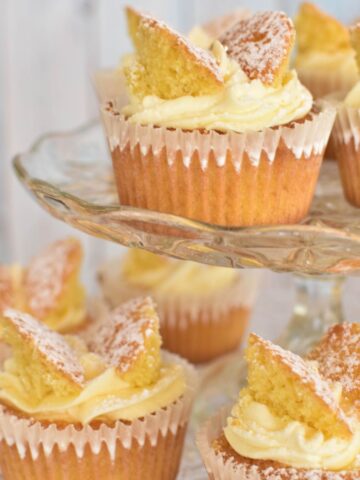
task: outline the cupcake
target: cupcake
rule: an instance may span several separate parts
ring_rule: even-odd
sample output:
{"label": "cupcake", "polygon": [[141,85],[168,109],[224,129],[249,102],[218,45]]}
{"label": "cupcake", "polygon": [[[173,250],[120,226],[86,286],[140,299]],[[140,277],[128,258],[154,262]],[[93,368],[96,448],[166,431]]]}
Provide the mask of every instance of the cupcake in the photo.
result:
{"label": "cupcake", "polygon": [[[287,69],[295,37],[292,21],[282,12],[263,12],[237,22],[206,50],[196,47],[187,39],[154,18],[127,8],[129,31],[135,47],[135,54],[125,57],[122,67],[130,99],[124,104],[123,93],[102,104],[102,115],[112,157],[116,183],[121,204],[169,213],[224,226],[241,226],[296,223],[302,220],[309,210],[325,148],[334,119],[334,109],[325,104],[314,104],[310,93],[300,84],[295,71]],[[103,91],[100,98],[109,98]]]}
{"label": "cupcake", "polygon": [[317,6],[306,2],[301,5],[299,12],[295,21],[297,36],[297,53],[295,64],[300,80],[311,92],[315,98],[319,98],[339,90],[349,91],[357,81],[358,77],[354,51],[351,46],[350,37],[347,27],[334,18],[320,10]]}
{"label": "cupcake", "polygon": [[154,480],[176,479],[195,383],[194,371],[186,362],[173,355],[160,351],[161,340],[158,331],[158,319],[151,299],[136,299],[114,310],[109,317],[107,324],[94,331],[93,341],[87,346],[78,337],[61,335],[30,316],[11,309],[6,310],[1,321],[3,338],[11,346],[13,354],[5,363],[0,375],[0,464],[4,480],[17,480],[62,479],[113,480],[118,479],[137,480],[148,478],[149,472]]}
{"label": "cupcake", "polygon": [[28,266],[24,267],[17,265],[0,267],[0,312],[7,307],[19,309],[32,315],[53,329],[62,332],[69,332],[83,327],[88,319],[86,311],[85,290],[79,279],[83,255],[81,243],[76,238],[69,238],[57,241],[50,245],[46,249],[31,260]]}
{"label": "cupcake", "polygon": [[[246,357],[248,365],[248,383],[241,391],[237,402],[230,411],[224,410],[208,422],[198,434],[198,445],[209,476],[213,480],[252,479],[295,480],[351,480],[360,478],[360,465],[358,459],[360,451],[360,429],[358,411],[355,404],[347,402],[346,391],[351,389],[350,383],[354,375],[354,366],[360,363],[359,349],[351,356],[341,355],[328,346],[336,343],[341,352],[354,351],[354,343],[350,337],[341,333],[348,330],[348,326],[338,325],[336,329],[337,341],[331,340],[335,330],[329,332],[327,341],[317,347],[325,354],[312,354],[312,360],[305,360],[253,334],[250,337]],[[324,369],[321,365],[327,355],[332,355],[332,375],[321,375]],[[355,338],[359,341],[359,327]],[[333,379],[336,370],[337,380]]]}
{"label": "cupcake", "polygon": [[[358,82],[338,105],[338,111],[331,139],[334,150],[335,156],[338,162],[343,189],[346,199],[354,206],[360,207],[360,80]],[[350,29],[351,39],[358,63],[360,69],[360,22]]]}
{"label": "cupcake", "polygon": [[157,255],[141,250],[131,249],[122,261],[110,261],[101,268],[98,276],[104,298],[110,306],[114,307],[125,300],[139,296],[150,295],[155,299],[159,311],[161,333],[165,348],[182,356],[195,363],[208,361],[218,356],[238,348],[246,328],[256,292],[258,273],[251,271],[239,271],[234,269],[208,266],[188,261],[180,261]]}

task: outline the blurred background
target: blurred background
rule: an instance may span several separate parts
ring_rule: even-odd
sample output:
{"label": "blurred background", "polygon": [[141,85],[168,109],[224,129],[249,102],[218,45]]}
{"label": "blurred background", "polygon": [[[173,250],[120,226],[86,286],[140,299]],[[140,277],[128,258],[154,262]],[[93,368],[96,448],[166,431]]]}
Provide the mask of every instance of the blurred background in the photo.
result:
{"label": "blurred background", "polygon": [[[123,12],[124,5],[129,4],[148,11],[165,20],[180,31],[187,32],[195,25],[238,8],[245,7],[254,11],[264,9],[281,9],[294,16],[300,2],[296,0],[72,0],[0,0],[0,238],[0,261],[24,261],[52,240],[69,233],[71,229],[49,217],[26,193],[15,178],[11,168],[11,159],[18,152],[27,149],[37,137],[45,132],[71,129],[98,115],[98,109],[91,83],[91,77],[96,68],[116,66],[122,54],[131,48],[127,35]],[[264,280],[264,291],[271,285],[273,309],[280,310],[285,322],[291,308],[292,294],[288,288],[288,279],[287,275],[277,276],[275,283],[271,273]],[[313,2],[346,23],[360,17],[360,0],[323,0]],[[82,235],[87,255],[87,275],[92,275],[95,266],[107,256],[119,251],[120,247]],[[269,316],[269,305],[262,303],[255,317],[260,319],[265,313]],[[278,333],[272,329],[271,337]]]}

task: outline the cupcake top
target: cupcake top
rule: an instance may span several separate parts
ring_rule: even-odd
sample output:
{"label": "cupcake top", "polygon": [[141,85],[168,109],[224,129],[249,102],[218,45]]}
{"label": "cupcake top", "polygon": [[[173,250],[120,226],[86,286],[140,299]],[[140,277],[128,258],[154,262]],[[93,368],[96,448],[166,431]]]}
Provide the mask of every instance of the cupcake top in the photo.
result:
{"label": "cupcake top", "polygon": [[342,388],[342,400],[349,408],[353,407],[360,412],[360,324],[356,323],[346,323],[339,325],[335,325],[329,329],[323,338],[319,343],[308,355],[309,360],[316,361],[320,374],[329,381],[334,382],[338,382]]}
{"label": "cupcake top", "polygon": [[176,128],[242,132],[253,131],[284,124],[303,117],[312,109],[312,97],[299,81],[295,71],[288,71],[288,64],[296,33],[291,21],[283,12],[261,12],[250,17],[240,19],[227,30],[207,49],[196,47],[187,39],[152,17],[127,8],[129,31],[135,47],[135,54],[125,57],[122,65],[130,95],[130,102],[121,112],[133,122]]}
{"label": "cupcake top", "polygon": [[110,314],[106,324],[95,327],[92,333],[92,340],[87,346],[79,337],[62,335],[50,329],[29,315],[8,308],[1,319],[2,339],[12,347],[12,356],[4,362],[3,369],[0,373],[0,401],[7,407],[37,420],[87,424],[95,420],[109,422],[139,418],[170,405],[182,396],[186,388],[186,380],[183,366],[170,354],[161,354],[158,318],[150,297],[131,301],[119,307]]}
{"label": "cupcake top", "polygon": [[333,73],[342,73],[350,82],[352,79],[356,82],[357,72],[354,52],[351,46],[350,37],[347,27],[337,20],[319,9],[319,8],[311,3],[305,2],[301,6],[295,21],[297,36],[297,55],[295,63],[296,67],[299,71],[307,71],[315,76],[318,71],[330,75]]}
{"label": "cupcake top", "polygon": [[81,243],[74,238],[69,238],[57,241],[47,247],[47,249],[32,259],[27,268],[17,265],[0,267],[0,306],[17,308],[27,312],[43,322],[55,330],[64,331],[76,327],[84,322],[86,315],[85,292],[79,278],[83,255]]}
{"label": "cupcake top", "polygon": [[[321,343],[310,357],[320,363],[303,359],[298,356],[252,334],[250,338],[246,354],[248,365],[248,384],[240,393],[239,401],[234,406],[223,433],[231,447],[240,455],[251,459],[268,460],[297,468],[312,469],[341,470],[355,467],[360,449],[360,428],[357,414],[344,400],[342,375],[348,369],[339,367],[344,363],[349,366],[351,362],[344,354],[341,358],[333,353],[332,369],[337,372],[336,380],[329,375],[322,376],[320,372],[327,370],[322,364],[327,354],[318,355],[322,348]],[[349,335],[337,334],[336,347],[345,353],[348,348]],[[326,345],[331,344],[334,352],[335,342],[324,341]],[[349,327],[338,326],[346,332]]]}
{"label": "cupcake top", "polygon": [[239,276],[238,272],[234,269],[223,267],[214,267],[188,261],[180,261],[167,257],[154,254],[143,250],[135,249],[131,249],[126,255],[121,266],[122,277],[133,287],[150,291],[158,296],[168,296],[205,297],[214,294],[232,286]]}

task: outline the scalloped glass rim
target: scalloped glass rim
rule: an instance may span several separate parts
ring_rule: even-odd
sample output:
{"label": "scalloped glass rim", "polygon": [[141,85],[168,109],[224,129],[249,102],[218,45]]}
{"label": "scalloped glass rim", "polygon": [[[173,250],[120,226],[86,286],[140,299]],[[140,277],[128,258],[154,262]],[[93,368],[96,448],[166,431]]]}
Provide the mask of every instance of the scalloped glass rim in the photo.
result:
{"label": "scalloped glass rim", "polygon": [[335,162],[324,162],[318,189],[310,214],[302,223],[297,225],[227,228],[209,224],[169,214],[119,205],[113,180],[111,161],[102,129],[98,120],[94,120],[81,127],[64,133],[59,132],[42,135],[27,152],[14,157],[14,168],[19,179],[45,209],[54,216],[87,233],[129,246],[135,246],[185,259],[226,266],[267,268],[277,271],[292,271],[309,274],[354,272],[360,269],[360,211],[347,204],[343,197]]}

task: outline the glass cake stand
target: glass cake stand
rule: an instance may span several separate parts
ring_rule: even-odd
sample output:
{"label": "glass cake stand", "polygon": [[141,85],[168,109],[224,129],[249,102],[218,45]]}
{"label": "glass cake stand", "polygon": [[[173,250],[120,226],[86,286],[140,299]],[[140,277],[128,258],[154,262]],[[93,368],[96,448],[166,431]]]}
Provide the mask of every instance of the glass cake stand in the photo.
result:
{"label": "glass cake stand", "polygon": [[[137,247],[183,259],[232,268],[264,268],[279,272],[294,272],[297,293],[292,318],[278,341],[285,347],[302,354],[322,335],[329,325],[343,321],[342,304],[342,289],[346,276],[360,272],[360,210],[352,207],[344,200],[335,162],[327,161],[323,165],[319,183],[309,216],[301,223],[296,225],[241,228],[225,228],[171,215],[119,205],[114,182],[110,157],[102,127],[97,120],[79,129],[66,133],[47,134],[40,138],[28,152],[15,156],[14,167],[18,178],[37,200],[51,215],[84,232],[131,247]],[[238,352],[202,368],[202,382],[201,393],[195,405],[195,419],[190,430],[181,478],[194,480],[206,478],[198,456],[193,447],[193,431],[198,421],[212,410],[237,394],[239,385],[234,385],[234,376],[242,380],[245,371]]]}

